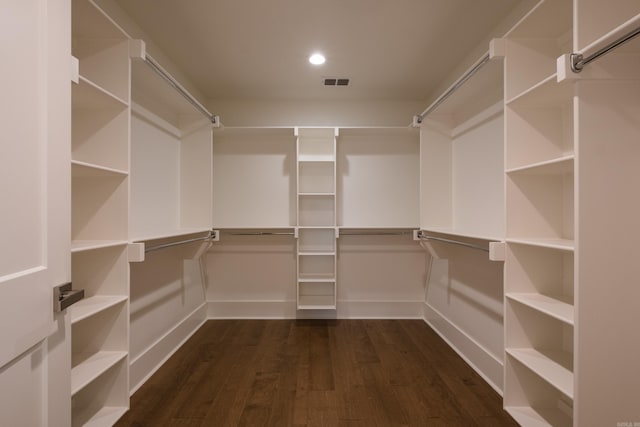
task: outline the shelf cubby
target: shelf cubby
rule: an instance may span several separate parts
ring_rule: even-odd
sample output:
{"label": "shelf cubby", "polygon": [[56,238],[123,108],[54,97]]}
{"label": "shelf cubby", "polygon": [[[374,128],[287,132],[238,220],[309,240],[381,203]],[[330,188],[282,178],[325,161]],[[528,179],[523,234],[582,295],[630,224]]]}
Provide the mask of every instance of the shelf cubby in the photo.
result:
{"label": "shelf cubby", "polygon": [[72,168],[72,241],[82,240],[86,241],[128,239],[128,213],[127,209],[128,201],[128,191],[127,176],[122,173],[95,168],[79,167],[77,165]]}
{"label": "shelf cubby", "polygon": [[301,309],[319,310],[336,309],[336,282],[317,282],[310,281],[306,282],[298,282],[298,304],[297,308]]}
{"label": "shelf cubby", "polygon": [[313,227],[314,226],[335,226],[335,195],[299,195],[298,208],[298,222],[299,226]]}
{"label": "shelf cubby", "polygon": [[573,159],[569,158],[561,161],[541,164],[534,167],[521,169],[508,172],[506,177],[507,221],[507,238],[524,239],[549,239],[574,240],[574,192]]}
{"label": "shelf cubby", "polygon": [[531,91],[507,105],[505,113],[506,117],[505,135],[510,141],[506,149],[506,169],[521,167],[530,164],[566,157],[574,154],[573,139],[573,122],[572,87],[566,84],[558,84],[553,81],[548,81],[536,90]]}
{"label": "shelf cubby", "polygon": [[506,310],[506,339],[505,346],[507,354],[534,372],[569,398],[573,400],[573,326],[566,323],[529,306],[507,299]]}
{"label": "shelf cubby", "polygon": [[331,194],[335,193],[335,183],[334,162],[301,162],[298,166],[299,169],[298,174],[299,178],[298,187],[298,191],[300,194],[307,193],[322,193]]}
{"label": "shelf cubby", "polygon": [[298,270],[298,278],[301,280],[318,280],[322,279],[329,280],[335,280],[336,266],[334,253],[308,254],[299,253],[298,257],[299,261]]}
{"label": "shelf cubby", "polygon": [[336,249],[336,245],[335,228],[302,228],[298,230],[299,237],[298,238],[298,251],[300,254],[313,253],[335,253]]}
{"label": "shelf cubby", "polygon": [[538,83],[554,75],[556,71],[556,59],[563,54],[571,50],[572,42],[572,0],[558,0],[556,1],[540,1],[506,36],[508,42],[507,47],[506,73],[510,77],[506,79],[505,90],[505,99],[509,101]]}
{"label": "shelf cubby", "polygon": [[521,426],[552,427],[573,427],[573,422],[570,413],[572,406],[572,401],[565,396],[558,390],[517,360],[508,355],[505,361],[506,378],[505,391],[505,409]]}
{"label": "shelf cubby", "polygon": [[102,364],[104,369],[99,370],[103,372],[72,395],[72,426],[111,426],[129,409],[128,388],[128,359],[125,352],[105,353],[102,358],[96,357],[95,364]]}

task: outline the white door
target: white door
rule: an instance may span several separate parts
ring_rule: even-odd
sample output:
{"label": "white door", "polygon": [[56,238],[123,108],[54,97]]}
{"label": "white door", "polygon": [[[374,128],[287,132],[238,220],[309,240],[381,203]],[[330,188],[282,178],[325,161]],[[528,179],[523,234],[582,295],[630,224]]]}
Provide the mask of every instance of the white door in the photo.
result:
{"label": "white door", "polygon": [[65,314],[53,315],[53,287],[70,280],[70,78],[70,0],[0,0],[0,213],[0,426],[62,426],[70,423],[70,400],[69,324]]}

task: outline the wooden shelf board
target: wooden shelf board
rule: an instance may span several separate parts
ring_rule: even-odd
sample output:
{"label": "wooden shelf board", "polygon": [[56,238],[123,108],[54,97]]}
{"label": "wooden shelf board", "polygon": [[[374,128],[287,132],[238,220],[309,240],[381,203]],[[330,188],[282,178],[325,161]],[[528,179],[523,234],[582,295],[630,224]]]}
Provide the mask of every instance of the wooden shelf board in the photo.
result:
{"label": "wooden shelf board", "polygon": [[123,246],[129,243],[125,240],[75,240],[71,242],[71,253],[81,252],[86,251],[119,246]]}
{"label": "wooden shelf board", "polygon": [[299,276],[298,278],[298,282],[301,283],[335,283],[336,281],[335,277],[328,278],[326,277],[309,277]]}
{"label": "wooden shelf board", "polygon": [[96,427],[109,426],[113,425],[128,411],[128,407],[119,407],[107,406],[102,408],[85,423],[83,427]]}
{"label": "wooden shelf board", "polygon": [[551,238],[510,238],[506,239],[507,244],[508,243],[520,244],[539,247],[562,250],[565,251],[574,251],[574,240],[567,239]]}
{"label": "wooden shelf board", "polygon": [[335,256],[337,252],[333,251],[301,251],[297,254],[300,256]]}
{"label": "wooden shelf board", "polygon": [[298,159],[299,162],[334,162],[336,158],[332,155],[317,155],[303,154],[299,154]]}
{"label": "wooden shelf board", "polygon": [[555,175],[572,174],[574,170],[574,165],[575,155],[569,155],[561,157],[518,167],[509,169],[505,172],[508,174],[529,175]]}
{"label": "wooden shelf board", "polygon": [[518,423],[523,426],[534,427],[570,427],[573,425],[571,417],[568,416],[558,409],[552,408],[519,407],[513,406],[509,406],[504,408],[514,419]]}
{"label": "wooden shelf board", "polygon": [[72,177],[106,177],[110,176],[119,177],[124,177],[128,176],[128,172],[124,170],[112,168],[96,164],[76,160],[72,160]]}
{"label": "wooden shelf board", "polygon": [[334,310],[336,309],[336,305],[313,305],[299,304],[297,307],[298,310]]}
{"label": "wooden shelf board", "polygon": [[88,355],[76,355],[73,359],[80,359],[82,362],[73,365],[71,372],[71,390],[72,396],[80,391],[89,384],[96,379],[114,365],[126,358],[128,352],[124,351],[103,351]]}
{"label": "wooden shelf board", "polygon": [[128,103],[116,95],[108,91],[85,76],[80,75],[78,84],[72,84],[72,109],[123,109],[127,107]]}
{"label": "wooden shelf board", "polygon": [[429,232],[467,238],[499,242],[505,239],[502,237],[494,236],[482,233],[473,232],[473,231],[462,230],[451,228],[428,227],[426,228],[422,228],[419,230],[429,233]]}
{"label": "wooden shelf board", "polygon": [[570,325],[574,325],[574,308],[573,304],[563,300],[559,297],[552,297],[537,293],[507,293],[506,296],[510,300],[518,302],[552,317]]}
{"label": "wooden shelf board", "polygon": [[78,322],[100,312],[123,302],[127,301],[128,297],[120,295],[111,296],[109,295],[98,295],[83,299],[72,306],[69,309],[71,324]]}
{"label": "wooden shelf board", "polygon": [[546,77],[536,84],[519,94],[506,101],[507,106],[518,108],[535,108],[556,107],[571,102],[573,93],[573,86],[565,81],[560,83],[557,82],[557,75],[554,73]]}
{"label": "wooden shelf board", "polygon": [[208,227],[199,228],[179,229],[172,231],[167,231],[155,233],[142,233],[132,238],[130,242],[140,242],[170,238],[202,233],[209,232],[212,228]]}
{"label": "wooden shelf board", "polygon": [[541,350],[530,348],[507,348],[506,352],[510,355],[546,381],[569,398],[573,399],[573,390],[574,392],[572,367],[573,361],[573,357],[570,353],[559,350]]}

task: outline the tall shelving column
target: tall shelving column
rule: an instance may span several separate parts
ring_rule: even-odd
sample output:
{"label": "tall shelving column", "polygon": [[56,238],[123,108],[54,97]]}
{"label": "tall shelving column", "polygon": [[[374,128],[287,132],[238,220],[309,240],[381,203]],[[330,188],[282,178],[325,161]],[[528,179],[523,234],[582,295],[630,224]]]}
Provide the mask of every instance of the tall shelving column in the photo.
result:
{"label": "tall shelving column", "polygon": [[[579,220],[576,224],[576,305],[575,357],[576,375],[573,414],[574,426],[635,425],[640,421],[638,353],[640,349],[638,336],[640,288],[638,282],[640,271],[638,242],[640,238],[640,199],[638,195],[640,147],[640,36],[635,38],[585,66],[581,73],[574,73],[567,69],[567,54],[560,70],[575,89],[576,179],[576,209]],[[640,2],[621,0],[602,1],[592,0],[576,0],[574,4],[575,21],[573,50],[587,57],[640,27]]]}
{"label": "tall shelving column", "polygon": [[337,128],[296,128],[297,144],[297,230],[298,234],[297,253],[297,310],[336,310],[337,289],[336,284],[337,262],[336,239],[337,235],[336,196],[336,146]]}
{"label": "tall shelving column", "polygon": [[556,58],[571,50],[572,32],[572,0],[539,1],[539,3],[506,35],[505,78],[505,216],[507,246],[505,264],[505,367],[504,404],[507,411],[523,426],[571,426],[574,391],[574,192],[573,94],[571,85],[557,83]]}
{"label": "tall shelving column", "polygon": [[72,353],[72,425],[113,425],[129,408],[128,376],[129,320],[129,271],[127,251],[128,235],[130,65],[128,37],[90,0],[73,0],[72,5],[72,54],[79,60],[79,78],[72,88],[72,276],[75,288],[84,288],[86,298],[70,308]]}

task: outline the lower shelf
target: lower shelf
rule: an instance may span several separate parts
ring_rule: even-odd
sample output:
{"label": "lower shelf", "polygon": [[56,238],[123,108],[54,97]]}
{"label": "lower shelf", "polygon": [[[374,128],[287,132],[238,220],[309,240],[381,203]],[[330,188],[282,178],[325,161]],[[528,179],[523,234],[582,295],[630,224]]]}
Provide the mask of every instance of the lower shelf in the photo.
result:
{"label": "lower shelf", "polygon": [[86,422],[82,426],[89,427],[95,427],[112,426],[127,412],[128,408],[126,407],[103,407]]}
{"label": "lower shelf", "polygon": [[121,351],[102,351],[89,355],[78,355],[74,357],[73,366],[71,373],[71,390],[72,396],[76,394],[110,368],[122,360],[127,357],[127,352]]}
{"label": "lower shelf", "polygon": [[527,367],[569,398],[573,399],[573,388],[572,355],[566,352],[557,350],[540,350],[529,348],[507,348],[506,353]]}
{"label": "lower shelf", "polygon": [[564,413],[560,409],[548,408],[518,407],[505,407],[505,409],[514,419],[519,424],[526,427],[572,427],[572,418]]}

